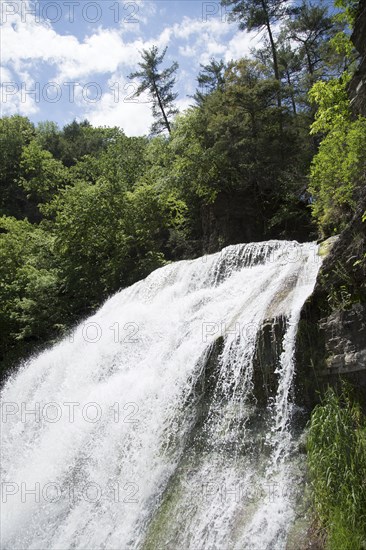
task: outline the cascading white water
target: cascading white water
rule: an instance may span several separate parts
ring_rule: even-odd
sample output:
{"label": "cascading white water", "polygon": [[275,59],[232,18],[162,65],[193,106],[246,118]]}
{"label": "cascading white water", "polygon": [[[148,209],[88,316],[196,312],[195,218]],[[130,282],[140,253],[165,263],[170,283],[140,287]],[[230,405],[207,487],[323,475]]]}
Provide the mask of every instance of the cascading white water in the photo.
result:
{"label": "cascading white water", "polygon": [[[288,496],[297,474],[295,440],[291,433],[294,344],[301,307],[313,289],[320,264],[316,245],[281,241],[271,242],[231,246],[212,256],[165,266],[137,284],[116,294],[92,317],[80,325],[69,338],[25,364],[7,381],[2,392],[2,548],[39,550],[98,549],[110,550],[176,548],[186,550],[283,549],[295,516],[296,501]],[[286,317],[286,327],[276,372],[277,384],[273,400],[264,409],[255,405],[253,368],[257,339],[264,320]]]}

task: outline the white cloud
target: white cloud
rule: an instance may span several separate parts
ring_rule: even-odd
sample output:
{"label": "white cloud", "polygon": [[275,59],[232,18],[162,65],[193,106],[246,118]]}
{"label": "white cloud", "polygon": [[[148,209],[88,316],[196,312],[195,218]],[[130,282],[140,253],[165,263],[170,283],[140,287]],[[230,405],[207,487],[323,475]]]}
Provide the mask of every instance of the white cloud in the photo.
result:
{"label": "white cloud", "polygon": [[188,45],[180,46],[179,49],[179,54],[184,57],[195,58],[197,58],[199,53],[199,48],[197,44],[192,45],[186,44]]}
{"label": "white cloud", "polygon": [[191,98],[187,98],[189,97],[177,100],[176,104],[180,112],[181,113],[182,113],[191,106],[194,102],[195,101]]}
{"label": "white cloud", "polygon": [[179,52],[181,56],[191,58],[197,64],[207,64],[211,58],[222,58],[227,61],[250,55],[250,49],[255,46],[260,39],[256,33],[251,33],[237,30],[233,36],[233,25],[219,18],[206,21],[199,20],[195,20],[185,17],[181,24],[175,24],[173,28],[174,38],[185,40],[185,43],[179,47]]}
{"label": "white cloud", "polygon": [[2,54],[2,63],[15,64],[32,60],[34,65],[41,62],[57,67],[59,72],[57,81],[84,78],[94,74],[112,73],[120,66],[135,67],[140,59],[140,51],[144,48],[148,48],[155,44],[160,48],[167,46],[172,36],[172,29],[165,28],[155,40],[144,41],[140,38],[125,43],[121,30],[100,28],[81,42],[73,35],[59,35],[49,26],[43,23],[38,23],[32,19],[22,22],[17,19],[16,25],[12,25],[9,21],[2,30],[2,41],[7,44],[7,48]]}
{"label": "white cloud", "polygon": [[0,84],[1,102],[0,115],[3,116],[16,114],[20,114],[26,116],[31,116],[39,111],[39,93],[28,93],[36,88],[33,80],[25,70],[18,74],[21,80],[21,84],[15,82],[12,74],[7,67],[0,66]]}
{"label": "white cloud", "polygon": [[206,22],[185,17],[181,23],[165,28],[156,38],[145,41],[141,38],[137,38],[132,41],[125,41],[121,30],[100,28],[80,42],[74,35],[60,35],[50,26],[30,18],[23,22],[17,17],[14,22],[11,17],[3,29],[2,38],[7,47],[2,56],[3,63],[15,64],[31,60],[34,65],[42,62],[58,68],[57,81],[65,81],[86,78],[94,74],[110,74],[122,66],[129,68],[135,67],[140,59],[140,51],[150,47],[154,44],[161,48],[168,46],[172,39],[184,42],[178,47],[181,55],[205,62],[212,56],[238,57],[249,52],[250,40],[248,33],[238,32],[228,45],[221,39],[232,30],[232,26],[218,19],[213,19]]}
{"label": "white cloud", "polygon": [[173,29],[175,38],[188,39],[193,35],[197,35],[203,38],[208,35],[216,37],[225,36],[232,28],[230,24],[219,19],[211,19],[207,21],[204,21],[200,19],[193,19],[188,17],[184,17],[181,23],[174,24]]}
{"label": "white cloud", "polygon": [[200,63],[207,64],[211,58],[215,57],[216,58],[221,58],[226,57],[226,53],[227,49],[226,45],[219,43],[213,40],[207,42],[206,46],[206,50],[200,55]]}
{"label": "white cloud", "polygon": [[126,0],[119,0],[122,5],[122,9],[129,14],[125,18],[127,22],[132,18],[138,20],[140,23],[147,24],[152,16],[156,14],[157,10],[157,6],[156,3],[150,0],[135,0],[132,2],[126,2]]}
{"label": "white cloud", "polygon": [[[128,135],[139,135],[147,132],[151,124],[150,105],[140,99],[139,103],[126,102],[126,76],[135,69],[140,59],[140,51],[156,45],[161,49],[172,44],[183,59],[177,82],[182,95],[194,93],[199,63],[207,64],[212,57],[222,58],[226,61],[246,56],[259,39],[252,33],[241,32],[224,20],[212,17],[207,21],[197,18],[184,17],[181,21],[170,26],[161,26],[153,38],[146,39],[141,30],[157,12],[157,4],[148,0],[135,0],[136,13],[130,8],[126,10],[126,2],[119,0],[121,8],[117,26],[113,28],[95,27],[83,38],[68,34],[58,34],[50,23],[37,20],[29,14],[25,18],[16,13],[8,15],[2,29],[2,43],[7,45],[2,52],[2,80],[21,82],[29,90],[34,86],[38,75],[47,73],[47,78],[58,83],[63,90],[66,82],[85,84],[92,81],[100,83],[101,89],[108,80],[108,88],[97,103],[85,103],[81,86],[75,87],[75,116],[87,117],[93,124],[122,126]],[[29,116],[39,111],[39,105],[31,95],[22,98],[21,94],[9,96],[4,109],[9,113],[18,112]],[[177,102],[182,111],[193,102],[190,98],[184,97]],[[116,100],[116,82],[124,94],[124,99]],[[20,9],[28,4],[19,0],[17,4],[9,2]],[[129,23],[125,20],[130,17],[138,19],[138,23]],[[186,59],[190,67],[184,67]]]}
{"label": "white cloud", "polygon": [[13,80],[11,71],[7,68],[3,66],[0,66],[0,82],[2,83],[14,81]]}
{"label": "white cloud", "polygon": [[114,74],[110,79],[108,83],[108,91],[102,95],[101,100],[94,104],[84,107],[82,118],[87,118],[93,125],[100,126],[118,126],[122,127],[127,135],[132,136],[147,134],[152,123],[151,104],[147,102],[146,95],[139,98],[133,98],[134,89],[129,81],[119,74]]}
{"label": "white cloud", "polygon": [[151,125],[152,120],[150,108],[147,104],[125,104],[121,103],[115,104],[111,96],[105,95],[97,107],[89,110],[85,110],[81,118],[86,118],[95,126],[120,126],[128,136],[138,136],[147,134]]}
{"label": "white cloud", "polygon": [[246,56],[249,56],[251,49],[256,47],[256,45],[261,41],[261,36],[256,32],[238,31],[229,42],[226,47],[224,58],[226,62],[233,60],[239,59]]}
{"label": "white cloud", "polygon": [[2,34],[2,41],[8,45],[2,56],[3,63],[13,63],[30,60],[36,63],[41,61],[59,68],[59,78],[69,79],[86,77],[92,74],[112,72],[117,68],[119,64],[134,65],[139,57],[138,50],[142,45],[141,40],[126,44],[116,30],[106,30],[100,29],[94,34],[85,38],[84,42],[79,42],[76,37],[70,35],[66,36],[58,35],[54,30],[41,25],[40,26],[30,25],[16,31],[11,27],[5,27]]}

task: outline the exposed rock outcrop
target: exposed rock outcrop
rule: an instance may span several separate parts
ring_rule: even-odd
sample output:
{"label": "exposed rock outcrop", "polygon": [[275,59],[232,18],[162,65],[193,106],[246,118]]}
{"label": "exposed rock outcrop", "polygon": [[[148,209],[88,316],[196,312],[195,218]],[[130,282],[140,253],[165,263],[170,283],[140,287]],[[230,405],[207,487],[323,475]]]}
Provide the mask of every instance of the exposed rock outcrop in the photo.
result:
{"label": "exposed rock outcrop", "polygon": [[[366,209],[366,189],[364,188],[359,198],[358,207],[351,222],[333,246],[320,271],[314,292],[303,308],[299,329],[297,347],[298,381],[297,379],[298,400],[310,408],[316,403],[328,384],[338,386],[344,378],[352,383],[359,393],[360,400],[366,408],[366,230],[366,222],[361,221]],[[361,0],[352,40],[361,57],[359,68],[351,82],[349,92],[354,115],[366,116],[366,0]]]}
{"label": "exposed rock outcrop", "polygon": [[263,406],[267,406],[270,399],[275,397],[278,387],[278,375],[276,375],[276,370],[279,365],[280,356],[282,351],[283,338],[286,330],[286,322],[284,317],[277,317],[273,319],[268,319],[264,322],[258,335],[254,360],[254,387],[253,391],[259,405]]}
{"label": "exposed rock outcrop", "polygon": [[366,262],[362,260],[366,253],[366,223],[362,221],[362,215],[366,210],[366,189],[352,221],[336,242],[324,262],[313,294],[306,303],[302,312],[298,337],[297,354],[298,376],[298,399],[304,404],[312,407],[328,383],[337,386],[343,378],[353,383],[362,395],[361,399],[366,407]]}

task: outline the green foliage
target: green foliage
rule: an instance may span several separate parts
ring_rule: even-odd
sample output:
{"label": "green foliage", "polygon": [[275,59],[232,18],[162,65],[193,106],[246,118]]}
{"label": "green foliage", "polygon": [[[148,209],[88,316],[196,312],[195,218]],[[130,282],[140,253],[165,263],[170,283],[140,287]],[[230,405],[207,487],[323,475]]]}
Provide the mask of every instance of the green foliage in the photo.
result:
{"label": "green foliage", "polygon": [[325,61],[329,56],[329,40],[333,37],[336,30],[329,15],[328,8],[320,3],[314,6],[306,1],[300,4],[296,9],[296,17],[288,21],[286,28],[286,33],[288,38],[296,43],[298,55],[306,66],[306,74],[308,82],[306,83],[307,89],[311,83],[324,76],[329,69]]}
{"label": "green foliage", "polygon": [[314,409],[310,422],[307,442],[308,460],[308,466],[315,508],[319,521],[326,531],[327,535],[327,549],[332,550],[361,550],[366,542],[366,419],[359,405],[354,401],[348,388],[344,387],[340,397],[332,389],[328,389],[323,402]]}
{"label": "green foliage", "polygon": [[366,162],[364,154],[366,145],[366,119],[361,118],[355,121],[336,125],[322,142],[317,155],[314,160],[311,173],[311,192],[317,197],[313,207],[313,215],[317,220],[323,235],[328,235],[339,233],[346,225],[354,211],[359,187],[364,179],[366,167]]}
{"label": "green foliage", "polygon": [[145,137],[134,137],[130,138],[126,136],[121,132],[102,150],[95,155],[86,155],[73,166],[70,167],[70,176],[73,182],[80,180],[95,184],[101,176],[118,185],[124,185],[126,189],[132,187],[145,171],[146,165],[145,154],[148,141]]}
{"label": "green foliage", "polygon": [[354,52],[354,47],[350,39],[349,35],[342,31],[340,31],[334,35],[330,41],[329,45],[338,55],[342,55],[345,60],[352,60]]}
{"label": "green foliage", "polygon": [[345,73],[341,79],[332,79],[326,82],[324,81],[317,82],[312,88],[309,93],[310,100],[317,105],[317,110],[314,122],[311,128],[311,133],[315,134],[320,132],[327,133],[335,128],[339,125],[343,125],[344,123],[349,121],[350,117],[349,101],[347,91],[347,85],[351,77],[350,73]]}
{"label": "green foliage", "polygon": [[64,189],[45,209],[47,214],[54,218],[53,229],[55,236],[55,252],[57,256],[62,286],[69,300],[74,302],[75,312],[80,313],[94,309],[110,294],[122,287],[128,285],[145,276],[154,269],[164,264],[164,255],[160,252],[165,232],[176,223],[180,223],[181,210],[178,203],[172,204],[171,196],[166,202],[151,184],[138,184],[133,191],[128,191],[126,183],[120,182],[116,184],[102,176],[94,185],[79,180],[73,187]]}
{"label": "green foliage", "polygon": [[[281,227],[285,235],[287,227],[299,220],[306,224],[309,217],[305,208],[301,209],[298,198],[302,189],[306,184],[300,174],[305,172],[310,162],[311,154],[311,142],[306,131],[295,125],[289,111],[280,111],[277,102],[278,83],[269,74],[265,66],[259,62],[245,59],[228,65],[224,78],[225,85],[213,90],[198,107],[191,108],[176,119],[169,141],[162,138],[152,140],[147,149],[148,175],[160,191],[174,190],[176,197],[184,201],[188,208],[185,237],[200,239],[200,229],[201,208],[220,200],[220,194],[232,195],[245,193],[254,210],[258,209],[258,217],[263,215],[266,219],[265,226],[269,233]],[[280,118],[284,122],[283,129],[279,125]],[[303,123],[301,115],[297,118]]]}
{"label": "green foliage", "polygon": [[[279,86],[277,93],[277,104],[280,109],[282,103],[281,86],[281,78],[278,54],[278,46],[274,34],[274,26],[294,12],[294,8],[288,3],[281,0],[221,0],[221,4],[231,8],[230,16],[232,20],[237,20],[239,23],[239,29],[248,31],[257,30],[261,31],[265,29],[268,40],[271,57],[271,68]],[[282,128],[282,122],[280,119],[280,128]]]}
{"label": "green foliage", "polygon": [[201,69],[197,77],[198,87],[194,96],[193,96],[197,104],[201,105],[206,96],[217,90],[223,90],[225,83],[225,74],[226,66],[223,60],[217,61],[215,59],[211,59],[210,63],[205,65],[200,64]]}
{"label": "green foliage", "polygon": [[278,86],[274,79],[266,77],[260,64],[249,60],[242,60],[230,65],[225,75],[225,91],[217,90],[208,96],[200,109],[193,109],[177,121],[170,145],[175,157],[172,171],[179,187],[188,190],[189,187],[206,202],[213,202],[220,191],[232,192],[239,189],[265,190],[271,188],[278,172],[281,168],[281,148],[283,144],[280,139],[278,122],[279,114],[276,101]]}
{"label": "green foliage", "polygon": [[[3,216],[0,227],[0,298],[2,302],[1,321],[2,352],[6,355],[18,349],[23,354],[30,351],[39,344],[62,333],[66,328],[97,307],[111,294],[143,277],[166,262],[172,236],[180,233],[185,222],[186,206],[175,190],[159,186],[148,173],[147,138],[127,138],[122,131],[114,129],[93,128],[88,124],[73,123],[61,131],[51,123],[39,125],[36,132],[26,119],[10,118],[1,122],[4,132],[12,132],[9,143],[14,149],[4,147],[9,158],[3,167],[4,183],[21,194],[27,207],[22,212],[32,212],[32,222]],[[6,185],[2,190],[4,205],[9,208],[10,202]],[[87,137],[86,144],[80,141]]]}
{"label": "green foliage", "polygon": [[27,197],[37,203],[44,202],[48,202],[59,190],[67,185],[70,179],[68,170],[64,166],[61,161],[54,159],[51,153],[41,148],[36,140],[32,140],[27,146],[23,147],[20,164],[20,176],[19,183],[27,193]]}
{"label": "green foliage", "polygon": [[61,136],[61,148],[59,158],[54,152],[54,156],[62,161],[64,165],[68,167],[74,165],[86,155],[97,155],[104,150],[120,136],[124,132],[117,128],[111,128],[101,127],[93,128],[87,120],[79,123],[74,120],[72,123],[64,127]]}
{"label": "green foliage", "polygon": [[348,97],[348,85],[352,76],[351,68],[354,61],[354,51],[349,35],[349,27],[353,27],[358,4],[353,0],[337,0],[334,5],[341,10],[333,18],[333,29],[337,31],[328,43],[332,51],[342,58],[345,69],[340,77],[315,83],[309,93],[310,101],[318,107],[311,129],[313,135],[320,134],[322,138],[318,152],[313,160],[310,177],[310,190],[315,197],[312,212],[322,236],[326,237],[341,231],[346,227],[355,211],[356,205],[366,178],[366,162],[364,153],[366,144],[366,118],[360,117],[356,120],[352,119],[350,104]]}
{"label": "green foliage", "polygon": [[19,342],[31,338],[35,341],[40,341],[56,329],[55,325],[57,321],[58,271],[56,265],[54,253],[54,236],[40,227],[25,221],[3,216],[0,220],[0,300],[2,305],[0,315],[1,333],[1,348],[3,353],[9,349],[13,341]]}
{"label": "green foliage", "polygon": [[61,131],[56,123],[51,121],[45,121],[37,124],[35,138],[42,149],[48,151],[57,159],[61,159],[63,154],[63,149],[65,145],[65,141],[63,138],[63,131]]}
{"label": "green foliage", "polygon": [[266,26],[270,22],[275,22],[292,12],[289,7],[283,0],[268,0],[264,1],[260,0],[221,0],[221,4],[231,8],[231,16],[233,20],[239,20],[241,30],[247,29],[248,31],[257,29],[261,29]]}
{"label": "green foliage", "polygon": [[340,232],[347,224],[355,208],[359,183],[364,178],[366,167],[366,160],[364,154],[366,143],[366,119],[361,118],[352,122],[337,125],[321,143],[318,154],[314,160],[311,175],[311,189],[317,199],[313,209],[313,213],[324,235],[328,235]]}
{"label": "green foliage", "polygon": [[26,118],[18,115],[10,117],[5,117],[0,119],[0,185],[0,214],[12,215],[20,218],[30,213],[27,207],[25,194],[18,184],[20,176],[20,166],[23,147],[29,144],[34,137],[35,131],[33,124]]}
{"label": "green foliage", "polygon": [[173,164],[169,179],[169,185],[176,189],[181,189],[182,196],[188,198],[192,193],[201,199],[205,202],[213,202],[217,195],[219,183],[219,174],[221,157],[205,145],[202,138],[202,119],[198,110],[191,110],[189,113],[177,120],[168,149],[173,153]]}
{"label": "green foliage", "polygon": [[148,141],[145,137],[127,137],[123,133],[113,140],[113,142],[100,154],[98,163],[100,168],[100,173],[110,181],[115,183],[116,185],[120,182],[126,182],[128,188],[132,188],[136,181],[144,174],[146,166],[145,153]]}
{"label": "green foliage", "polygon": [[350,27],[353,28],[357,14],[360,4],[359,0],[335,0],[334,5],[341,10],[338,16],[345,20]]}
{"label": "green foliage", "polygon": [[315,84],[311,92],[311,98],[319,105],[315,121],[312,127],[312,133],[320,132],[327,133],[320,145],[318,153],[313,161],[311,172],[311,192],[317,197],[313,207],[313,214],[323,235],[327,236],[340,232],[346,225],[355,209],[356,200],[360,189],[366,177],[366,159],[364,153],[366,149],[366,118],[360,117],[356,120],[351,120],[349,113],[349,101],[347,97],[346,86],[349,78],[348,74],[341,81],[333,80],[326,83],[322,82]]}
{"label": "green foliage", "polygon": [[48,121],[41,123],[37,125],[35,138],[42,149],[50,152],[55,159],[60,160],[67,167],[73,166],[85,156],[88,155],[96,156],[103,151],[118,138],[124,135],[123,131],[117,127],[113,128],[101,127],[94,128],[87,120],[80,122],[74,121],[66,126],[61,131],[55,123]]}

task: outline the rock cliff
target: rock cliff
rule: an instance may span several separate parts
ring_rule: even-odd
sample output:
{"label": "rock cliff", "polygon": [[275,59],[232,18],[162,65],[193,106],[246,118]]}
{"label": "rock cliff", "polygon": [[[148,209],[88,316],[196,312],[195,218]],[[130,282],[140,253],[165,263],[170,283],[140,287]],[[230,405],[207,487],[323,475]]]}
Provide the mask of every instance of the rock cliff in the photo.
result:
{"label": "rock cliff", "polygon": [[[306,303],[303,309],[299,329],[297,351],[298,377],[298,400],[310,408],[317,402],[325,387],[329,384],[336,386],[340,384],[342,379],[349,380],[358,391],[360,399],[366,409],[366,226],[366,222],[361,221],[366,209],[366,187],[364,187],[359,200],[357,210],[350,224],[340,236],[325,259],[313,294]],[[355,116],[366,116],[366,0],[361,0],[352,40],[361,57],[359,67],[349,86],[352,109]]]}
{"label": "rock cliff", "polygon": [[366,223],[362,221],[362,216],[366,209],[366,188],[353,219],[347,228],[340,236],[325,259],[313,294],[306,303],[302,312],[298,337],[297,353],[298,375],[298,399],[311,408],[328,383],[337,386],[343,378],[352,383],[360,392],[361,401],[366,405],[366,264],[364,260],[366,252]]}

